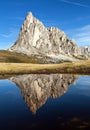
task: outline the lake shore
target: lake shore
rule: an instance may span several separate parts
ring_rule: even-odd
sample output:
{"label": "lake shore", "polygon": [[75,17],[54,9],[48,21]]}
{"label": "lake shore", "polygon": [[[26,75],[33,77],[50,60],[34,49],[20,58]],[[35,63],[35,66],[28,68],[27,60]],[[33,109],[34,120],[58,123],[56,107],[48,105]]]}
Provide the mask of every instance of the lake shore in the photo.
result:
{"label": "lake shore", "polygon": [[82,61],[69,63],[53,64],[38,64],[22,63],[0,63],[0,75],[6,75],[21,74],[29,74],[33,73],[31,74],[35,73],[39,74],[39,73],[41,74],[46,73],[44,74],[56,73],[60,73],[64,74],[62,73],[69,74],[79,74],[90,75],[90,60],[84,60],[86,61]]}

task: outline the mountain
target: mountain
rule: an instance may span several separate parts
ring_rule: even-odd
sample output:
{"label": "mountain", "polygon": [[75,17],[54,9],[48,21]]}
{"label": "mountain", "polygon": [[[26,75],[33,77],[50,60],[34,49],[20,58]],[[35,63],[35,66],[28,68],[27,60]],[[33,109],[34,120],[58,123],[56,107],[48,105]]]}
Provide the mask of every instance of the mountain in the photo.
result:
{"label": "mountain", "polygon": [[31,12],[29,13],[28,13],[24,22],[22,26],[17,40],[14,44],[14,45],[9,48],[9,51],[21,53],[25,54],[29,56],[35,56],[39,59],[44,63],[58,63],[62,61],[77,61],[79,59],[84,59],[87,57],[83,54],[82,53],[80,48],[78,48],[78,47],[74,40],[70,40],[63,31],[59,30],[59,29],[54,27],[48,28],[45,27],[42,22],[41,22],[36,18],[33,16]]}
{"label": "mountain", "polygon": [[88,56],[89,58],[90,56],[90,46],[85,46],[87,47],[82,47],[80,48],[82,53]]}
{"label": "mountain", "polygon": [[44,74],[27,74],[29,75],[24,74],[26,75],[21,75],[15,76],[10,78],[10,80],[16,84],[20,89],[25,101],[29,107],[31,112],[35,114],[38,109],[44,105],[42,104],[45,104],[48,98],[56,98],[61,96],[65,93],[66,93],[68,89],[70,86],[70,84],[74,84],[76,80],[79,77],[75,75],[70,74],[72,75],[60,74],[52,74],[48,75]]}

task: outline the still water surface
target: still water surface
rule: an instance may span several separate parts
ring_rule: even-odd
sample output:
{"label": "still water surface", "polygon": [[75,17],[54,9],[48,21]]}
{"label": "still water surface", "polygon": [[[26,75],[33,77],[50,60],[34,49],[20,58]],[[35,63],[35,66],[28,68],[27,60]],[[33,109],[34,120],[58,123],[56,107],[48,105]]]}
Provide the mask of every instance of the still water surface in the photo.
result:
{"label": "still water surface", "polygon": [[58,129],[62,129],[62,130],[67,128],[72,129],[89,129],[90,127],[90,76],[78,76],[74,75],[56,74],[52,74],[48,75],[44,74],[30,74],[28,75],[24,75],[14,76],[8,79],[6,79],[0,80],[0,130],[29,130],[38,129],[36,130],[45,129]]}

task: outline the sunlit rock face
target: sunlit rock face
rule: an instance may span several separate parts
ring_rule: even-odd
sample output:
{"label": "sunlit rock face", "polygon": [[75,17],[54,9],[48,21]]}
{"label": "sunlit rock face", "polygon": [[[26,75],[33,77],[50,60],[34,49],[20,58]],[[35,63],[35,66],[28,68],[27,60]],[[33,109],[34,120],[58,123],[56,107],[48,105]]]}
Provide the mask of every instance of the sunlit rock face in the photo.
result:
{"label": "sunlit rock face", "polygon": [[34,17],[33,17],[32,13],[28,13],[24,22],[21,28],[18,39],[17,40],[15,43],[9,50],[19,52],[24,53],[28,55],[35,54],[39,54],[41,49],[42,51],[43,54],[43,50],[45,52],[50,49],[50,45],[48,33],[47,27],[46,29],[45,27],[39,20]]}
{"label": "sunlit rock face", "polygon": [[74,40],[72,40],[68,39],[68,38],[65,33],[65,32],[62,31],[57,28],[53,27],[52,26],[49,30],[48,28],[49,33],[49,37],[50,43],[53,45],[51,47],[53,48],[51,48],[53,53],[58,54],[59,54],[62,53],[60,54],[71,56],[69,55],[74,55],[79,56],[77,55],[81,54],[79,49]]}
{"label": "sunlit rock face", "polygon": [[49,97],[54,98],[60,97],[62,95],[67,91],[70,85],[71,84],[75,83],[75,80],[79,77],[74,75],[58,74],[52,74],[48,75],[44,74],[30,74],[28,75],[21,75],[10,78],[10,80],[16,84],[20,89],[25,101],[29,107],[31,112],[35,114],[38,109],[44,104],[45,104],[45,103]]}
{"label": "sunlit rock face", "polygon": [[88,47],[82,47],[80,48],[82,53],[86,55],[90,58],[90,46],[86,46]]}
{"label": "sunlit rock face", "polygon": [[[80,50],[76,44],[74,40],[70,40],[63,31],[62,31],[57,28],[53,27],[49,28],[49,29],[44,26],[42,22],[41,22],[36,18],[33,16],[31,12],[29,13],[28,13],[24,22],[22,26],[17,40],[12,47],[9,48],[9,51],[21,53],[23,53],[29,56],[33,55],[37,57],[38,58],[42,58],[42,62],[47,63],[52,63],[50,62],[58,63],[60,61],[64,60],[73,61],[77,61],[77,58],[85,58],[84,54],[83,56]],[[44,62],[43,60],[44,58]]]}

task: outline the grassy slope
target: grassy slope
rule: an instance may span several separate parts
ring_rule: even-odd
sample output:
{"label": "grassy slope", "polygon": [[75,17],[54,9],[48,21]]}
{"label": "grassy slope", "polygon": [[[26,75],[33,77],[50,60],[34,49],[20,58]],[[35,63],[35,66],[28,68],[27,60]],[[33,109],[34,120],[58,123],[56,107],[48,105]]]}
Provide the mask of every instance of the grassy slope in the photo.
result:
{"label": "grassy slope", "polygon": [[23,54],[19,54],[14,52],[10,52],[5,50],[0,50],[0,62],[9,63],[40,63],[36,58],[32,56],[33,57],[29,57]]}
{"label": "grassy slope", "polygon": [[18,63],[0,63],[0,74],[18,74],[33,73],[66,73],[81,74],[90,74],[90,61],[83,61],[75,63],[70,63],[54,64],[32,64],[22,63],[24,64]]}
{"label": "grassy slope", "polygon": [[23,54],[20,54],[7,51],[1,50],[0,51],[0,74],[16,74],[33,73],[66,73],[83,74],[90,74],[90,60],[88,61],[82,61],[73,63],[69,63],[55,64],[39,64],[40,62],[34,57],[29,57]]}

